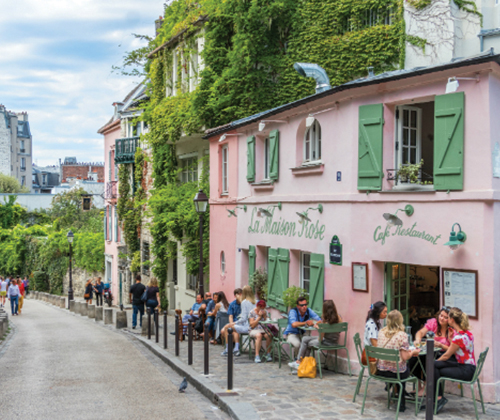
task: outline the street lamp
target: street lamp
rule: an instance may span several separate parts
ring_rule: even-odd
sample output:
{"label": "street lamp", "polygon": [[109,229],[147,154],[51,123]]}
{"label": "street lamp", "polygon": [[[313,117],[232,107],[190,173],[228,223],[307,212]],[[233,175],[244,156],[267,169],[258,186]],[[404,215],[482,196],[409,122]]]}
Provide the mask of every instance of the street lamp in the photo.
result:
{"label": "street lamp", "polygon": [[208,205],[208,198],[204,192],[200,189],[198,193],[195,196],[193,201],[194,201],[196,211],[199,215],[199,220],[200,244],[199,242],[200,250],[199,270],[198,281],[198,293],[204,296],[203,273],[203,227],[204,213],[206,212]]}
{"label": "street lamp", "polygon": [[67,235],[67,239],[69,244],[70,252],[69,251],[70,256],[69,263],[69,277],[68,298],[68,310],[70,306],[70,301],[74,298],[73,294],[72,279],[72,244],[74,237],[74,233],[70,230]]}

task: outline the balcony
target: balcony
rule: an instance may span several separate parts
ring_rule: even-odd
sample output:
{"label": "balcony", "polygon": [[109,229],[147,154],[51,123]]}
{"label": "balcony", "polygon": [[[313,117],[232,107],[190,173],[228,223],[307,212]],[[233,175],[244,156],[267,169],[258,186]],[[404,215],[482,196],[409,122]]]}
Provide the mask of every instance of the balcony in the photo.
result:
{"label": "balcony", "polygon": [[110,200],[117,199],[118,197],[118,181],[111,181],[106,183],[105,194],[105,198],[106,200]]}
{"label": "balcony", "polygon": [[138,135],[134,137],[117,139],[115,145],[115,163],[119,164],[134,163],[135,159],[135,152],[139,144],[140,137]]}

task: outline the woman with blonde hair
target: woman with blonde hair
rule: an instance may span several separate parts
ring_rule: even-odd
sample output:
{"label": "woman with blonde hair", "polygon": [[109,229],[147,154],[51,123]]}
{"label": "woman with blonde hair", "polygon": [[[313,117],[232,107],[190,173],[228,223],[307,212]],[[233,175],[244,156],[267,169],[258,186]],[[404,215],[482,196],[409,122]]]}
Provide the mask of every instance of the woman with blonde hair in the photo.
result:
{"label": "woman with blonde hair", "polygon": [[[394,362],[379,360],[377,362],[377,371],[376,375],[391,378],[397,378],[398,366],[399,363],[399,378],[404,379],[408,378],[410,374],[410,370],[406,362],[410,358],[419,354],[418,350],[409,351],[408,337],[406,333],[402,314],[397,310],[392,310],[387,316],[387,325],[380,330],[377,341],[377,347],[382,348],[399,350],[400,358],[400,362]],[[400,410],[402,413],[405,409],[405,382],[403,384],[402,396]]]}
{"label": "woman with blonde hair", "polygon": [[[460,309],[455,307],[450,309],[448,316],[448,323],[455,333],[445,354],[440,357],[434,364],[434,378],[435,384],[434,389],[436,389],[437,380],[441,377],[445,377],[467,381],[472,380],[476,369],[476,362],[474,352],[474,339],[473,335],[470,331],[469,321],[468,316]],[[437,410],[438,414],[447,402],[447,399],[443,396],[444,390],[442,385],[439,390]]]}
{"label": "woman with blonde hair", "polygon": [[[239,340],[240,334],[248,334],[249,330],[249,320],[248,320],[250,312],[255,308],[256,304],[255,296],[252,289],[249,285],[245,285],[242,290],[242,294],[241,313],[239,319],[232,323],[228,325],[228,328],[233,328],[233,335],[235,347],[233,352],[235,356],[240,356],[239,345]],[[227,356],[228,352],[228,347],[226,343],[226,349],[220,354],[223,356]],[[227,343],[228,332],[226,328],[224,331],[224,337]]]}
{"label": "woman with blonde hair", "polygon": [[146,307],[150,309],[153,315],[156,308],[160,309],[160,299],[158,283],[156,279],[152,277],[149,282],[146,289],[147,294]]}

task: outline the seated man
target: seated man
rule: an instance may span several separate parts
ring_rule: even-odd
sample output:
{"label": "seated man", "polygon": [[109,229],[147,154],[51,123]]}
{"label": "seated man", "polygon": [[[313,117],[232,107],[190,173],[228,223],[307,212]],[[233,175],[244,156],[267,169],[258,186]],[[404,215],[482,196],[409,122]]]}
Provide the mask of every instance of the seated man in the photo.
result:
{"label": "seated man", "polygon": [[206,310],[208,306],[212,301],[213,303],[212,297],[210,292],[206,292],[205,294],[205,298],[202,300],[200,309],[204,309],[205,311],[205,313],[209,312]]}
{"label": "seated man", "polygon": [[199,316],[199,311],[202,305],[202,296],[201,294],[197,294],[196,299],[196,303],[194,303],[189,313],[185,315],[184,316],[182,320],[183,328],[183,334],[186,334],[187,325],[189,322],[193,322],[197,320]]}
{"label": "seated man", "polygon": [[283,334],[289,344],[294,347],[294,354],[297,355],[301,343],[301,339],[303,332],[297,327],[311,326],[315,323],[312,321],[321,321],[321,318],[312,310],[307,307],[308,303],[305,297],[302,296],[297,299],[297,304],[296,308],[292,308],[289,313],[288,321],[288,325]]}
{"label": "seated man", "polygon": [[221,336],[225,336],[225,332],[229,327],[234,328],[234,322],[237,320],[241,313],[241,306],[242,288],[236,288],[233,293],[234,293],[235,300],[230,303],[228,311],[229,319],[229,323],[224,326],[221,331]]}
{"label": "seated man", "polygon": [[206,306],[206,310],[207,318],[205,324],[208,328],[209,334],[212,334],[214,329],[215,324],[215,320],[214,311],[218,295],[217,293],[214,293],[213,298],[208,302]]}

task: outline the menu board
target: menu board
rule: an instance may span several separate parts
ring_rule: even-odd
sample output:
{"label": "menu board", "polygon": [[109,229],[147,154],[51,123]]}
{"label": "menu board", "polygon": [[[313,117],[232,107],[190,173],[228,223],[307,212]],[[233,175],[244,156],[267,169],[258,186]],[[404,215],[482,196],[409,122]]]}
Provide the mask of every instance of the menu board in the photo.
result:
{"label": "menu board", "polygon": [[364,263],[360,263],[352,262],[352,290],[357,291],[368,292],[368,264]]}
{"label": "menu board", "polygon": [[467,270],[461,270],[443,269],[443,277],[444,305],[450,307],[455,307],[459,308],[471,318],[477,319],[478,315],[477,276],[477,271]]}

